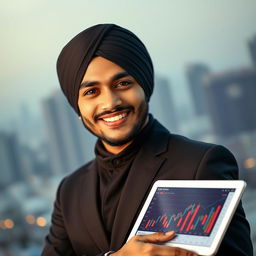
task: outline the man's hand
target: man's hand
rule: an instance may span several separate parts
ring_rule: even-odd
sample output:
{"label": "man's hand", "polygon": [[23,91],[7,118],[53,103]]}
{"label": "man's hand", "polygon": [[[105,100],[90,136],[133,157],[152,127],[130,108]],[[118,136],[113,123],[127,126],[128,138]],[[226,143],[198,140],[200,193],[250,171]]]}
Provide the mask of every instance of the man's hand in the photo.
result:
{"label": "man's hand", "polygon": [[183,249],[177,247],[173,247],[155,244],[161,242],[166,242],[170,240],[175,236],[175,231],[171,231],[167,233],[161,233],[161,232],[148,235],[138,235],[133,237],[118,251],[110,255],[117,256],[172,256],[196,256],[197,254],[193,252]]}

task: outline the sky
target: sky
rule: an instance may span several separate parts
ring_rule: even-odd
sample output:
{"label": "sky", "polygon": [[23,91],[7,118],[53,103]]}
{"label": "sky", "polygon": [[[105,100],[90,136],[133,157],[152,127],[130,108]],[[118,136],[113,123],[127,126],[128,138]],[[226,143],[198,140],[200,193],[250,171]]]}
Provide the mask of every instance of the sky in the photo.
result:
{"label": "sky", "polygon": [[0,125],[20,114],[21,106],[25,104],[34,111],[39,111],[41,100],[48,97],[55,89],[59,88],[55,66],[58,55],[63,46],[74,36],[85,28],[98,23],[116,23],[133,31],[146,45],[154,63],[156,73],[168,77],[170,80],[176,103],[183,104],[190,100],[187,94],[184,73],[185,68],[188,63],[201,62],[206,63],[214,72],[218,72],[252,65],[247,46],[248,42],[256,33],[256,0],[131,0],[127,1],[123,0],[76,0],[72,1],[66,0],[1,0],[0,19],[0,29],[1,33],[0,50]]}

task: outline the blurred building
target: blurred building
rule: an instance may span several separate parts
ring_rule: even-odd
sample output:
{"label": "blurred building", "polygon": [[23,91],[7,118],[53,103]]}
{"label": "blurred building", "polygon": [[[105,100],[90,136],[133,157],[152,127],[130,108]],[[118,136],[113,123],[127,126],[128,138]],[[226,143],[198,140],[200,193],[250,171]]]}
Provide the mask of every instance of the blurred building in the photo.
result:
{"label": "blurred building", "polygon": [[189,64],[186,69],[186,75],[190,91],[191,94],[194,107],[194,111],[197,116],[199,116],[207,114],[207,109],[205,101],[204,89],[204,85],[206,78],[210,73],[210,70],[208,66],[204,64],[200,63],[195,63],[193,64]]}
{"label": "blurred building", "polygon": [[252,61],[255,67],[256,67],[256,34],[249,42],[249,49]]}
{"label": "blurred building", "polygon": [[165,77],[156,77],[155,82],[155,89],[150,100],[150,111],[154,116],[156,118],[167,128],[172,131],[177,131],[177,114],[175,110],[173,96],[171,90],[170,84],[167,78]]}
{"label": "blurred building", "polygon": [[24,171],[22,167],[17,137],[14,133],[6,134],[8,133],[1,132],[0,135],[0,161],[1,165],[0,174],[0,188],[8,185],[14,182],[19,181],[23,179],[23,171]]}
{"label": "blurred building", "polygon": [[256,102],[255,98],[256,92],[256,70],[247,68],[248,69],[243,69],[224,73],[211,75],[205,87],[210,118],[216,135],[223,136],[230,136],[245,132],[254,131],[256,128],[256,114],[255,116]]}
{"label": "blurred building", "polygon": [[94,139],[84,127],[69,105],[66,99],[60,91],[56,91],[48,98],[43,101],[43,109],[46,126],[46,134],[49,144],[49,155],[51,168],[53,173],[56,174],[64,173],[73,171],[80,166],[85,163],[93,157]]}
{"label": "blurred building", "polygon": [[225,145],[226,147],[230,149],[235,156],[239,167],[240,173],[240,179],[242,179],[246,180],[248,185],[252,187],[256,187],[256,131],[252,132],[249,132],[234,136],[230,138],[226,138],[219,141],[217,141],[217,143],[221,143]]}

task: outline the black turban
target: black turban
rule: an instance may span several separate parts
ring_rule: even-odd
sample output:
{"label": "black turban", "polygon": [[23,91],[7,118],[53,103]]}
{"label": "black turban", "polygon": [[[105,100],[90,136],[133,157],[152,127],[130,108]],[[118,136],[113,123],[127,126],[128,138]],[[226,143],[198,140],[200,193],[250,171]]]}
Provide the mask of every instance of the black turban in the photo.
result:
{"label": "black turban", "polygon": [[62,49],[57,61],[57,71],[60,84],[63,91],[69,102],[76,112],[79,114],[78,102],[79,88],[86,70],[90,62],[94,57],[99,56],[103,57],[115,63],[127,71],[139,84],[144,90],[147,101],[148,102],[153,91],[154,83],[154,78],[153,65],[147,49],[138,37],[130,31],[114,24],[100,24],[88,28],[77,35]]}

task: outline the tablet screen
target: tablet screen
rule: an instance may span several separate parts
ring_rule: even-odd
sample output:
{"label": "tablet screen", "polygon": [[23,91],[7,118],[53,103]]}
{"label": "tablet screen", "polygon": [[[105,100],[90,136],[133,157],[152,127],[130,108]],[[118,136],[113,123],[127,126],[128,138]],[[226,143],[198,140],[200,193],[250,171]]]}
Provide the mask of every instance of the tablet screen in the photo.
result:
{"label": "tablet screen", "polygon": [[137,234],[148,234],[156,232],[167,232],[174,229],[177,235],[170,243],[209,246],[213,240],[220,224],[231,201],[236,189],[234,188],[194,188],[172,187],[158,187],[155,192],[136,233]]}

